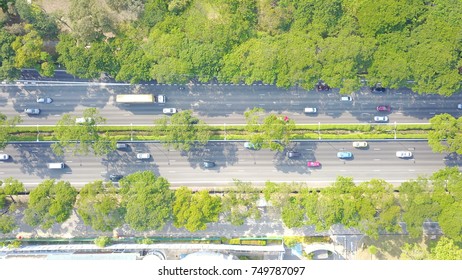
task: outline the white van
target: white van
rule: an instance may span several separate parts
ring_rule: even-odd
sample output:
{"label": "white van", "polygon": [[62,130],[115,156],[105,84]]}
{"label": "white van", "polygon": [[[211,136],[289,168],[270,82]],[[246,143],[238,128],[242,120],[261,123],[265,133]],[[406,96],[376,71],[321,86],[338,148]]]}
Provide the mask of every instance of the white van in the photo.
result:
{"label": "white van", "polygon": [[64,169],[65,165],[63,162],[59,162],[61,163],[48,163],[47,165],[49,170],[50,169]]}
{"label": "white van", "polygon": [[317,113],[317,108],[313,107],[307,107],[304,109],[304,113],[307,114],[313,114]]}
{"label": "white van", "polygon": [[342,96],[341,99],[341,101],[352,101],[353,100],[351,96]]}

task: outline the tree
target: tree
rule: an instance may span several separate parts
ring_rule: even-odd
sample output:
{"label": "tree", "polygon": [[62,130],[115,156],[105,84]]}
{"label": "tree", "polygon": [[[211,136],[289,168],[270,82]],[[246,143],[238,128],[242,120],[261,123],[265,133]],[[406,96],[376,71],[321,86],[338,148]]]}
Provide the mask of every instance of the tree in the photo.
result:
{"label": "tree", "polygon": [[171,217],[173,197],[173,192],[169,189],[170,185],[167,180],[162,177],[157,177],[150,171],[140,171],[124,177],[119,184],[122,187],[120,191],[122,198],[122,206],[126,209],[125,220],[127,224],[137,231],[156,230],[160,230]]}
{"label": "tree", "polygon": [[75,117],[69,114],[64,114],[60,121],[57,124],[54,135],[59,141],[53,144],[52,145],[53,152],[58,155],[63,155],[66,150],[71,150],[75,154],[87,155],[92,148],[94,154],[98,156],[105,155],[116,149],[116,141],[107,134],[103,136],[100,135],[97,125],[105,123],[106,119],[100,116],[98,110],[95,108],[87,108],[83,113],[83,123],[77,123]]}
{"label": "tree", "polygon": [[21,19],[30,24],[31,24],[41,37],[46,38],[56,38],[59,30],[56,23],[56,19],[43,11],[39,5],[33,3],[29,3],[25,0],[15,0],[15,7]]}
{"label": "tree", "polygon": [[428,134],[428,143],[434,152],[440,152],[438,153],[446,152],[453,153],[462,154],[462,118],[457,119],[450,115],[446,113],[442,114],[436,115],[430,119],[431,129]]}
{"label": "tree", "polygon": [[[26,24],[25,29],[27,33],[23,36],[17,36],[15,40],[12,44],[12,49],[16,52],[15,61],[15,67],[18,68],[32,67],[36,68],[39,73],[44,76],[50,74],[50,68],[54,69],[53,63],[50,55],[42,50],[44,45],[43,46],[43,41],[38,32],[33,29],[31,25]],[[44,65],[42,64],[47,63]]]}
{"label": "tree", "polygon": [[16,53],[12,47],[12,43],[15,41],[15,36],[9,33],[2,29],[0,32],[0,50],[1,48],[0,57],[0,80],[13,80],[19,78],[20,74],[20,70],[15,66],[15,57]]}
{"label": "tree", "polygon": [[45,229],[51,228],[53,224],[65,222],[70,216],[75,202],[76,201],[77,191],[69,182],[61,181],[55,182],[55,179],[46,179],[30,192],[28,206],[25,212],[24,220],[28,225]]}
{"label": "tree", "polygon": [[458,246],[456,245],[452,239],[445,237],[441,237],[434,248],[431,249],[431,251],[430,258],[434,260],[462,260],[462,249]]}
{"label": "tree", "polygon": [[12,118],[8,118],[3,114],[0,113],[0,149],[1,149],[5,148],[10,138],[10,133],[13,128],[18,124],[22,122],[22,119],[18,116]]}
{"label": "tree", "polygon": [[429,253],[420,244],[416,243],[411,243],[413,244],[405,243],[401,249],[401,251],[402,251],[399,258],[401,260],[425,260],[429,258]]}
{"label": "tree", "polygon": [[171,147],[185,151],[189,151],[191,148],[200,146],[206,144],[210,138],[210,131],[206,123],[193,116],[191,110],[184,110],[186,111],[181,111],[169,117],[165,117],[156,121],[156,125],[153,129],[154,133],[163,135],[162,141],[166,147]]}
{"label": "tree", "polygon": [[175,191],[175,198],[173,204],[173,219],[175,227],[179,228],[184,227],[190,232],[194,232],[198,230],[205,230],[207,227],[207,223],[218,221],[218,215],[220,214],[221,206],[221,199],[215,196],[211,196],[207,190],[200,191],[193,194],[191,190],[185,187],[182,187]]}
{"label": "tree", "polygon": [[11,215],[6,215],[4,214],[0,216],[0,233],[5,234],[10,233],[15,229],[17,228],[16,221],[15,223],[15,218]]}
{"label": "tree", "polygon": [[250,133],[254,133],[251,137],[251,143],[256,147],[267,147],[273,150],[283,151],[290,140],[291,131],[295,128],[295,122],[285,116],[272,114],[269,115],[263,119],[264,108],[254,108],[250,110],[247,110],[244,114],[247,123],[246,130]]}
{"label": "tree", "polygon": [[111,244],[112,241],[110,237],[106,236],[100,236],[94,240],[94,242],[98,247],[103,248]]}
{"label": "tree", "polygon": [[224,214],[227,221],[236,226],[243,225],[246,219],[250,218],[255,219],[260,219],[261,215],[256,203],[259,198],[259,192],[253,187],[252,187],[250,182],[244,182],[235,179],[234,182],[236,187],[229,190],[224,196],[222,200],[222,211]]}
{"label": "tree", "polygon": [[24,184],[16,179],[13,178],[13,177],[9,177],[5,179],[4,178],[4,182],[0,181],[0,186],[3,190],[3,194],[10,197],[11,201],[14,203],[16,202],[13,196],[15,196],[19,194],[20,193],[25,191]]}
{"label": "tree", "polygon": [[[5,234],[13,231],[17,227],[16,223],[15,218],[12,214],[16,208],[14,197],[25,190],[23,183],[11,177],[7,177],[4,181],[0,181],[0,232]],[[11,201],[6,200],[8,196]]]}
{"label": "tree", "polygon": [[82,218],[85,224],[92,227],[93,229],[101,231],[110,231],[122,225],[124,220],[124,210],[120,205],[119,197],[118,197],[117,192],[112,183],[105,183],[100,180],[86,184],[80,191],[79,196],[76,204],[77,212]]}

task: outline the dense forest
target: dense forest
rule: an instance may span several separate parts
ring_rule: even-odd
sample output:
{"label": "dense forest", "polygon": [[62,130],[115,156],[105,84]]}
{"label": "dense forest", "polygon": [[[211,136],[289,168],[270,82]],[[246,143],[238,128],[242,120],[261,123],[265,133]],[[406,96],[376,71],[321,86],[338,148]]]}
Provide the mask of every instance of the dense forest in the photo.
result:
{"label": "dense forest", "polygon": [[462,37],[462,1],[458,0],[85,0],[67,0],[60,11],[47,13],[39,4],[47,1],[35,1],[30,5],[24,0],[2,1],[0,41],[0,79],[17,78],[21,67],[36,67],[42,75],[51,75],[56,65],[64,66],[68,72],[83,78],[100,78],[102,73],[119,81],[138,82],[153,79],[160,83],[215,82],[252,83],[261,82],[284,87],[299,86],[311,90],[320,79],[347,94],[365,85],[372,86],[378,83],[387,88],[409,87],[420,93],[434,93],[449,95],[460,90],[462,75],[461,43]]}

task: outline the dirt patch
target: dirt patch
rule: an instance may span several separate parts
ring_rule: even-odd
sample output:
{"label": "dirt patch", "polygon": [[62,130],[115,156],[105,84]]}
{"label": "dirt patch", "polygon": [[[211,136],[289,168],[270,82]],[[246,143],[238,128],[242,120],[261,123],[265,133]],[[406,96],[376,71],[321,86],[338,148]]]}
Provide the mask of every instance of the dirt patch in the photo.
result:
{"label": "dirt patch", "polygon": [[69,10],[71,5],[70,0],[58,0],[60,1],[52,0],[34,0],[33,3],[38,5],[42,7],[48,14],[53,13],[61,13],[65,16],[67,14]]}

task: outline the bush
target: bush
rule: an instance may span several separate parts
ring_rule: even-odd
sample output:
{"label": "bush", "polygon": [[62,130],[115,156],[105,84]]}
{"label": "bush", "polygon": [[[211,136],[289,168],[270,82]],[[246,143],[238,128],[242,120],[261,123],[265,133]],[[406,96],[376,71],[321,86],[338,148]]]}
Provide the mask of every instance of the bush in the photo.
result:
{"label": "bush", "polygon": [[110,237],[104,236],[100,236],[94,240],[94,242],[98,247],[103,248],[111,244],[112,243],[112,239]]}

